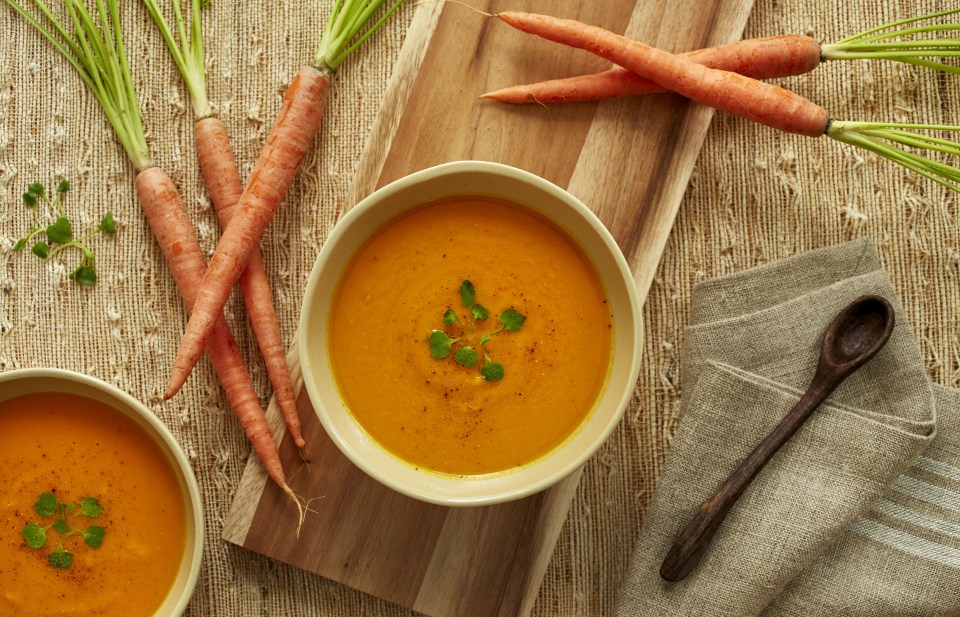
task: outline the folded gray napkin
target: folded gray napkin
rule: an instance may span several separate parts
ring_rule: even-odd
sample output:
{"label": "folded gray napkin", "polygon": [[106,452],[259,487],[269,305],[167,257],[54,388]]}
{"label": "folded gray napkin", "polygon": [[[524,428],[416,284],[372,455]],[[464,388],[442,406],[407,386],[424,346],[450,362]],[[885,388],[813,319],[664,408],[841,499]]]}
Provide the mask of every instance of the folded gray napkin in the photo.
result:
{"label": "folded gray napkin", "polygon": [[[868,239],[815,251],[698,285],[693,292],[691,315],[683,345],[681,418],[666,465],[633,555],[619,607],[619,615],[941,615],[960,611],[960,392],[930,385],[913,335]],[[685,580],[670,584],[659,577],[659,567],[674,539],[704,501],[798,400],[813,376],[824,331],[838,311],[863,294],[880,294],[892,302],[899,320],[889,341],[873,360],[845,381],[764,468],[727,516],[696,569]]]}

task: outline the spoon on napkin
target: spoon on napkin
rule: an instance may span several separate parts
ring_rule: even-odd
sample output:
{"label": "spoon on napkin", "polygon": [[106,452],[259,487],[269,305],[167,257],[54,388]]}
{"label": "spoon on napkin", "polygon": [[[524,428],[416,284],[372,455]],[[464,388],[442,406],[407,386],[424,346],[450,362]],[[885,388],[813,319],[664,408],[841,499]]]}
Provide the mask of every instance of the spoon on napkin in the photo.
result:
{"label": "spoon on napkin", "polygon": [[778,424],[737,467],[710,498],[705,501],[697,513],[677,537],[661,565],[660,576],[667,581],[679,581],[686,577],[697,564],[726,515],[753,479],[786,441],[792,436],[819,405],[850,375],[869,361],[883,346],[889,338],[895,323],[894,312],[888,301],[878,296],[862,296],[844,308],[834,319],[826,330],[815,375],[803,396]]}

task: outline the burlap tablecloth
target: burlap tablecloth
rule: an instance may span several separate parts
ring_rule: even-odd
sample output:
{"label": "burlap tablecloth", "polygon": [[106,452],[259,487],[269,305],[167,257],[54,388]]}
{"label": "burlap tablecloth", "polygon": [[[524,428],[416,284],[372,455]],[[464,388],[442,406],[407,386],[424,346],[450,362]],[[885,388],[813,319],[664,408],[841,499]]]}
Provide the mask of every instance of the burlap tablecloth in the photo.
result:
{"label": "burlap tablecloth", "polygon": [[[403,615],[406,610],[223,542],[218,538],[249,450],[207,363],[202,363],[182,394],[169,403],[160,402],[160,391],[184,323],[184,311],[135,199],[131,168],[110,136],[100,110],[65,64],[5,6],[0,6],[0,253],[0,370],[34,366],[53,366],[83,371],[120,386],[155,409],[190,455],[203,493],[208,533],[203,572],[189,615]],[[588,465],[533,613],[540,615],[596,615],[613,613],[632,547],[658,479],[678,415],[682,381],[678,355],[693,283],[814,248],[868,235],[875,243],[920,343],[932,382],[960,387],[960,208],[955,195],[873,156],[828,141],[788,136],[730,116],[716,115],[644,310],[647,341],[637,397],[618,430]],[[410,4],[341,72],[319,140],[265,238],[263,250],[287,344],[294,336],[305,279],[347,189],[415,6]],[[211,97],[232,134],[242,175],[247,175],[276,112],[284,86],[312,50],[331,1],[252,2],[216,0],[205,19]],[[811,75],[783,81],[845,119],[957,123],[960,78],[888,63],[829,63]],[[181,187],[205,248],[211,252],[218,233],[213,212],[201,186],[192,146],[192,117],[181,84],[140,4],[124,2],[128,48],[154,155]],[[32,180],[51,184],[60,174],[74,181],[67,207],[93,221],[110,208],[121,223],[117,238],[96,240],[100,282],[94,290],[79,290],[67,279],[67,270],[10,250],[28,223],[18,197]],[[888,20],[945,8],[937,1],[757,0],[745,36],[798,32],[831,42]],[[251,367],[260,392],[269,391],[262,365]],[[254,357],[248,330],[237,330],[243,346]],[[241,309],[233,302],[227,318]]]}

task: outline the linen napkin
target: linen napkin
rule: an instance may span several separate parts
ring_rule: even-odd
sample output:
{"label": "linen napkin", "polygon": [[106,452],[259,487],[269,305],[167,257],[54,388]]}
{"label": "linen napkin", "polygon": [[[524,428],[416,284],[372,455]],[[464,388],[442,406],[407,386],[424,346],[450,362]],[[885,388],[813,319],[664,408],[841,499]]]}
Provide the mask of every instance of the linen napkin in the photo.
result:
{"label": "linen napkin", "polygon": [[[960,393],[929,384],[922,357],[888,279],[868,239],[861,240],[811,252],[699,285],[693,291],[691,314],[682,351],[682,415],[660,483],[633,554],[618,615],[940,615],[960,611]],[[825,328],[845,305],[864,293],[887,297],[897,313],[897,324],[886,346],[865,366],[846,380],[763,469],[727,516],[696,569],[685,580],[671,584],[659,578],[659,566],[675,538],[704,501],[797,401],[813,376]]]}

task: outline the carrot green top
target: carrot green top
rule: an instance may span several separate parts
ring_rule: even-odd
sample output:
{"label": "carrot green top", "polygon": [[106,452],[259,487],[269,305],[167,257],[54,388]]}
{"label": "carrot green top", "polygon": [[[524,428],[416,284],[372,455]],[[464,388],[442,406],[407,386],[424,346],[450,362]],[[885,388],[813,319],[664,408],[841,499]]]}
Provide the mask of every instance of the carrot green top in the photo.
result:
{"label": "carrot green top", "polygon": [[[42,0],[31,0],[43,17],[38,19],[15,0],[4,0],[51,42],[55,49],[68,60],[97,99],[133,165],[139,171],[152,165],[147,146],[136,94],[132,81],[122,37],[118,0],[95,0],[96,18],[90,13],[83,0],[64,0],[72,32],[61,23]],[[52,28],[45,26],[40,19],[45,20]]]}
{"label": "carrot green top", "polygon": [[364,30],[365,26],[385,2],[385,0],[337,0],[320,41],[314,60],[314,66],[324,72],[333,72],[375,31],[382,25],[389,16],[397,10],[404,0],[393,0],[383,15],[375,22]]}
{"label": "carrot green top", "polygon": [[172,0],[176,30],[176,39],[172,29],[154,0],[142,0],[158,27],[166,43],[175,63],[183,78],[190,95],[196,118],[203,118],[212,114],[207,96],[202,29],[200,14],[201,7],[209,5],[212,0],[191,0],[191,22],[189,39],[187,35],[184,17],[179,0]]}

